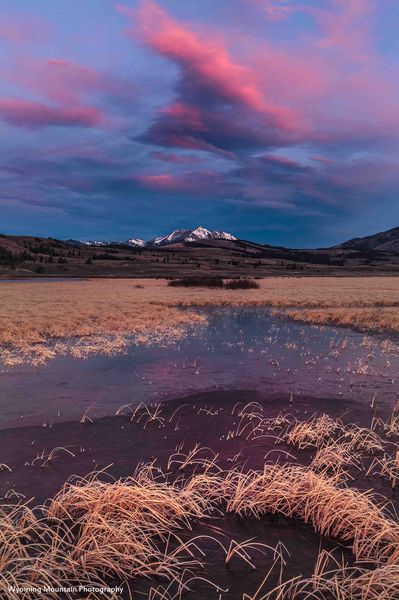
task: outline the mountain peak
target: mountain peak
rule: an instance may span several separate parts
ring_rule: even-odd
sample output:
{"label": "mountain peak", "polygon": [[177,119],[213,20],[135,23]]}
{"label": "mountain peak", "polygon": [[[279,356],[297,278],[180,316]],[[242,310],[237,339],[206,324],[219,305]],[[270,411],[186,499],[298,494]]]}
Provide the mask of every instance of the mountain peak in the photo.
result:
{"label": "mountain peak", "polygon": [[214,240],[219,239],[233,241],[238,239],[231,234],[221,231],[212,231],[207,229],[202,226],[198,226],[193,229],[177,229],[166,235],[157,237],[148,241],[136,238],[131,238],[123,242],[85,241],[84,240],[77,242],[73,240],[67,241],[71,245],[76,244],[74,245],[101,246],[111,244],[125,244],[134,247],[154,247],[163,246],[176,243],[195,242],[206,240]]}
{"label": "mountain peak", "polygon": [[142,247],[144,247],[146,244],[145,240],[144,240],[137,238],[131,238],[126,241],[126,244],[133,246]]}
{"label": "mountain peak", "polygon": [[211,234],[211,232],[205,228],[201,226],[198,226],[198,227],[192,230],[191,233],[194,234],[200,234],[207,235]]}
{"label": "mountain peak", "polygon": [[194,242],[203,240],[216,239],[234,240],[238,239],[231,234],[225,232],[215,231],[211,231],[201,226],[195,227],[197,228],[187,230],[179,229],[174,231],[167,235],[155,238],[147,243],[148,246],[160,246],[175,243]]}

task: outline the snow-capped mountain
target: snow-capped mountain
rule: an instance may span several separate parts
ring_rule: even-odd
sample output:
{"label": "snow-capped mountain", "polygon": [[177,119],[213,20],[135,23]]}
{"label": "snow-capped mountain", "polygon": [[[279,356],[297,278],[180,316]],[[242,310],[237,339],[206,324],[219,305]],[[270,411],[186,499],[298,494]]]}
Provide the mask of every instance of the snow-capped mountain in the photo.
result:
{"label": "snow-capped mountain", "polygon": [[126,245],[134,247],[143,247],[147,244],[144,240],[132,238],[126,241],[106,241],[84,240],[79,240],[69,239],[65,241],[68,245],[78,247],[82,247],[86,246],[88,247],[92,247],[114,246],[124,246]]}
{"label": "snow-capped mountain", "polygon": [[80,240],[79,243],[86,246],[105,246],[109,244],[109,242],[102,241],[86,240]]}
{"label": "snow-capped mountain", "polygon": [[134,238],[127,240],[125,243],[128,245],[136,247],[143,247],[146,245],[146,241],[137,238]]}
{"label": "snow-capped mountain", "polygon": [[125,241],[104,241],[82,240],[78,241],[74,240],[67,240],[68,245],[83,246],[94,246],[123,245],[142,248],[145,247],[158,247],[176,243],[194,242],[210,240],[228,240],[233,241],[238,239],[231,234],[221,231],[211,231],[200,226],[194,229],[176,230],[164,236],[160,236],[148,241],[136,238],[132,238]]}
{"label": "snow-capped mountain", "polygon": [[146,243],[147,246],[162,246],[175,243],[192,242],[214,239],[236,240],[237,238],[230,234],[225,232],[211,231],[200,226],[191,230],[176,230],[167,235],[155,238]]}

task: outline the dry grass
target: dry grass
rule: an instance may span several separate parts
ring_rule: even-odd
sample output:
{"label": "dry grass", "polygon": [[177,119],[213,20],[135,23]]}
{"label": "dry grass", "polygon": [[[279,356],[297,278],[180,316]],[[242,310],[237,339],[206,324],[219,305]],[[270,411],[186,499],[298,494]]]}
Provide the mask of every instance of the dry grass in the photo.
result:
{"label": "dry grass", "polygon": [[[148,468],[143,468],[136,477],[113,483],[104,483],[94,477],[71,484],[66,484],[60,494],[45,507],[32,511],[26,507],[2,506],[0,516],[2,549],[0,559],[0,590],[2,597],[15,598],[9,594],[9,586],[29,587],[87,585],[106,585],[107,578],[117,578],[121,581],[139,576],[146,577],[154,575],[175,579],[178,570],[197,564],[189,555],[186,561],[179,556],[184,552],[178,537],[172,535],[172,530],[190,526],[190,519],[201,517],[203,513],[204,501],[197,495],[164,483],[157,483]],[[58,593],[50,593],[45,598],[59,598]],[[30,592],[25,592],[18,598],[31,598]],[[73,598],[73,594],[66,594],[65,598]]]}
{"label": "dry grass", "polygon": [[[235,306],[249,305],[275,307],[291,318],[316,323],[327,323],[371,329],[399,331],[399,279],[394,277],[271,278],[259,281],[260,289],[238,290],[168,287],[166,280],[92,280],[11,284],[0,284],[0,358],[9,366],[29,362],[34,365],[43,364],[58,354],[73,352],[74,357],[84,358],[93,353],[111,354],[125,351],[133,336],[137,343],[157,342],[166,343],[183,337],[189,325],[203,322],[205,317],[197,313],[193,307],[206,305]],[[192,307],[192,310],[180,310],[181,306]]]}
{"label": "dry grass", "polygon": [[2,284],[0,290],[0,357],[6,365],[12,366],[27,362],[34,365],[44,364],[59,354],[69,353],[76,358],[85,358],[94,353],[112,354],[122,352],[132,343],[132,336],[135,343],[154,343],[162,344],[182,339],[190,325],[203,322],[205,318],[192,310],[183,311],[174,306],[158,302],[144,289],[138,288],[130,281],[93,281],[53,283]]}
{"label": "dry grass", "polygon": [[346,477],[348,473],[349,468],[354,468],[361,471],[363,468],[360,455],[354,452],[351,443],[333,440],[329,440],[326,444],[318,449],[310,465],[312,469],[321,474],[325,474],[332,475],[339,478]]}
{"label": "dry grass", "polygon": [[[332,596],[342,599],[390,598],[377,593],[379,589],[398,589],[399,526],[372,494],[346,487],[333,476],[317,473],[310,467],[266,463],[262,471],[250,470],[246,472],[239,468],[223,471],[216,462],[217,455],[209,449],[196,447],[185,455],[179,452],[170,458],[168,469],[176,469],[177,477],[174,483],[153,465],[141,466],[132,477],[110,482],[104,480],[104,474],[93,474],[86,478],[66,483],[58,495],[43,506],[32,510],[25,504],[5,504],[0,507],[0,591],[11,600],[18,597],[27,600],[31,597],[29,592],[12,595],[8,586],[27,587],[90,585],[106,586],[109,581],[131,581],[139,577],[156,577],[175,584],[177,593],[163,596],[159,589],[152,591],[153,597],[179,598],[195,579],[208,580],[200,573],[205,566],[201,538],[212,539],[225,553],[225,563],[230,564],[234,557],[253,567],[252,554],[273,550],[265,544],[251,540],[240,542],[209,536],[192,536],[188,543],[181,540],[178,531],[191,529],[194,523],[208,515],[233,513],[243,518],[261,519],[268,514],[277,514],[309,523],[317,533],[350,544],[356,560],[375,563],[375,571],[364,570],[355,577],[338,568],[332,573],[325,573],[319,563],[311,580],[299,579],[279,584],[280,596],[257,595],[246,598],[291,598],[293,590],[317,589],[321,591],[331,591],[338,581],[350,595]],[[273,567],[284,562],[283,549],[275,549]],[[194,465],[194,473],[183,476],[181,470]],[[48,599],[58,598],[57,593],[48,593]],[[367,589],[375,590],[372,596],[364,595]]]}
{"label": "dry grass", "polygon": [[[332,554],[323,550],[319,555],[314,568],[313,574],[308,578],[296,577],[282,583],[267,592],[259,589],[256,595],[244,595],[243,600],[290,600],[294,599],[309,600],[393,600],[399,597],[399,568],[395,565],[382,566],[370,571],[361,567],[349,568],[339,563]],[[263,584],[267,583],[267,577]]]}
{"label": "dry grass", "polygon": [[295,421],[288,429],[288,430],[281,438],[289,444],[295,445],[300,449],[310,448],[311,447],[320,448],[326,438],[330,438],[334,433],[342,429],[342,423],[338,420],[331,418],[328,414],[323,414],[321,417],[315,416],[306,421]]}
{"label": "dry grass", "polygon": [[245,474],[236,470],[228,474],[225,483],[228,487],[228,498],[227,510],[243,516],[260,518],[267,513],[278,514],[293,518],[299,518],[306,523],[310,523],[319,534],[351,543],[354,555],[358,560],[385,561],[396,564],[399,559],[399,525],[393,520],[386,516],[383,510],[369,493],[360,492],[354,489],[338,485],[335,478],[317,474],[307,467],[271,464],[265,466],[262,473],[251,471]]}
{"label": "dry grass", "polygon": [[340,308],[312,309],[299,310],[291,309],[284,312],[285,315],[294,320],[304,322],[308,322],[321,325],[336,325],[346,327],[352,327],[363,330],[376,331],[382,331],[386,330],[399,332],[399,311],[397,307],[387,308],[382,307],[376,308],[360,308],[356,307]]}
{"label": "dry grass", "polygon": [[351,450],[358,450],[366,453],[373,454],[384,451],[384,440],[374,431],[365,427],[361,427],[356,424],[350,424],[344,429],[343,439],[348,440],[349,446]]}
{"label": "dry grass", "polygon": [[[198,581],[205,582],[223,598],[223,591],[217,586],[217,574],[213,573],[211,579],[205,574],[209,566],[202,542],[214,544],[225,555],[224,562],[232,570],[238,560],[254,568],[256,555],[272,555],[271,566],[258,590],[244,596],[245,600],[286,600],[296,598],[347,600],[389,600],[396,597],[399,590],[399,526],[396,516],[371,491],[363,492],[345,483],[345,471],[354,468],[363,472],[362,455],[373,455],[366,476],[380,475],[389,479],[394,487],[398,474],[398,454],[392,441],[380,438],[374,430],[343,423],[324,414],[302,421],[281,413],[273,418],[263,418],[263,408],[255,402],[234,404],[230,416],[239,418],[237,434],[245,440],[254,440],[260,432],[281,431],[276,444],[284,440],[303,449],[316,449],[310,465],[268,462],[259,470],[245,470],[243,466],[222,468],[218,454],[211,449],[197,444],[185,451],[181,443],[167,461],[165,474],[154,464],[139,466],[133,476],[113,481],[103,472],[67,482],[55,497],[34,510],[10,494],[0,507],[0,596],[15,599],[31,600],[30,593],[12,595],[8,586],[27,587],[89,585],[106,586],[110,581],[134,583],[137,578],[157,578],[157,587],[151,587],[149,598],[156,600],[180,599]],[[320,536],[331,538],[351,548],[357,564],[352,569],[335,562],[331,555],[321,553],[310,578],[297,577],[284,583],[283,573],[285,550],[281,543],[274,549],[257,540],[236,541],[217,528],[211,528],[211,535],[195,535],[194,528],[199,521],[215,516],[236,515],[243,519],[262,519],[270,513],[309,524]],[[126,404],[117,411],[141,427],[164,427],[179,417],[177,408],[168,421],[162,414],[162,405],[132,407]],[[61,454],[72,454],[68,448],[58,447],[37,457],[38,465],[46,469]],[[279,584],[271,591],[270,577],[277,569]],[[47,593],[50,600],[58,598],[57,593]],[[207,413],[211,416],[217,414],[211,407]],[[105,596],[93,594],[92,599]],[[376,424],[384,428],[382,421]]]}

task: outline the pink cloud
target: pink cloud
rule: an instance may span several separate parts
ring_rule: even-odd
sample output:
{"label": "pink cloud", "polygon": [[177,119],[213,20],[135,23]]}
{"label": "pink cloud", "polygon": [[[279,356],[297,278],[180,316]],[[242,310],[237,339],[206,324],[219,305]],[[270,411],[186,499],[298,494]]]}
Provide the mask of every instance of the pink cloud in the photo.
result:
{"label": "pink cloud", "polygon": [[304,13],[313,18],[318,28],[316,46],[323,49],[345,54],[347,60],[365,61],[370,57],[370,48],[371,32],[373,25],[373,14],[377,4],[375,0],[329,0],[324,3],[300,3],[295,0],[250,0],[262,8],[271,20],[279,20],[287,18],[296,13]]}
{"label": "pink cloud", "polygon": [[291,13],[293,9],[289,4],[289,0],[253,0],[251,1],[259,5],[265,12],[268,18],[273,21],[278,21],[288,17]]}
{"label": "pink cloud", "polygon": [[180,75],[176,88],[176,98],[158,111],[151,126],[140,136],[140,140],[159,146],[192,149],[218,153],[228,158],[236,159],[236,151],[242,148],[273,147],[290,142],[298,127],[304,128],[295,107],[284,102],[284,95],[273,94],[272,85],[265,84],[265,73],[256,64],[249,66],[238,61],[228,48],[235,45],[223,39],[208,28],[196,32],[193,25],[178,22],[152,0],[144,0],[139,11],[120,6],[119,11],[134,22],[129,34],[136,37],[158,54],[168,59],[177,65]]}
{"label": "pink cloud", "polygon": [[[78,94],[98,91],[102,83],[100,75],[95,71],[89,68],[81,66],[64,59],[49,59],[40,63],[36,63],[30,71],[31,75],[29,83],[34,90],[41,92],[51,100],[64,103],[71,102],[75,102]],[[25,67],[23,75],[24,82],[27,83],[27,70]]]}
{"label": "pink cloud", "polygon": [[276,165],[276,166],[280,166],[286,168],[291,168],[298,169],[304,166],[293,160],[283,156],[270,154],[266,154],[260,157],[261,158],[265,159],[269,162]]}
{"label": "pink cloud", "polygon": [[100,146],[92,142],[85,142],[81,139],[79,143],[75,143],[63,145],[54,144],[48,145],[38,148],[35,155],[37,159],[47,160],[62,159],[77,159],[75,160],[84,159],[105,167],[115,167],[117,163],[112,159],[108,150],[104,146]]}
{"label": "pink cloud", "polygon": [[20,44],[40,42],[41,43],[49,37],[50,29],[48,22],[40,18],[36,15],[26,13],[18,15],[18,17],[5,14],[4,9],[2,12],[0,22],[0,39],[13,44]]}
{"label": "pink cloud", "polygon": [[201,196],[209,194],[211,192],[217,195],[227,184],[222,174],[211,171],[197,171],[178,176],[169,173],[155,174],[148,174],[138,175],[131,178],[133,181],[137,181],[143,188],[166,193],[189,193]]}
{"label": "pink cloud", "polygon": [[62,58],[36,59],[25,57],[19,58],[7,73],[8,80],[45,97],[52,101],[63,104],[72,104],[82,103],[82,96],[88,96],[98,97],[100,95],[131,96],[135,93],[135,85],[128,79],[117,78],[112,76]]}
{"label": "pink cloud", "polygon": [[322,33],[322,37],[319,43],[320,48],[333,49],[341,53],[345,53],[346,57],[357,61],[364,61],[369,59],[370,51],[370,31],[372,27],[372,14],[375,7],[375,0],[331,0],[329,9],[321,9],[316,7],[312,7],[308,9],[311,14],[313,14],[320,27]]}
{"label": "pink cloud", "polygon": [[208,176],[212,178],[213,174],[202,173],[199,180],[199,173],[190,174],[182,176],[178,176],[167,173],[152,175],[140,175],[135,178],[142,187],[152,190],[168,193],[187,193],[204,194],[208,188],[205,178]]}
{"label": "pink cloud", "polygon": [[294,118],[293,111],[277,102],[272,102],[258,85],[258,76],[252,69],[239,63],[231,57],[222,41],[209,31],[201,32],[201,35],[195,33],[186,26],[171,18],[164,9],[151,0],[144,0],[138,13],[125,6],[118,6],[118,11],[138,22],[138,27],[133,31],[133,35],[138,35],[142,41],[158,53],[176,62],[181,68],[187,80],[191,81],[194,86],[223,102],[240,105],[265,115],[274,120],[277,127],[291,130]]}
{"label": "pink cloud", "polygon": [[179,102],[175,102],[161,110],[162,113],[176,120],[180,123],[195,130],[199,131],[204,129],[204,126],[202,118],[202,114],[200,108],[190,105],[186,103]]}
{"label": "pink cloud", "polygon": [[30,128],[37,128],[49,126],[70,126],[93,127],[101,123],[102,117],[100,112],[96,109],[92,107],[69,107],[52,106],[32,101],[7,98],[0,98],[0,119],[16,126]]}
{"label": "pink cloud", "polygon": [[176,154],[157,151],[153,151],[151,154],[152,157],[164,162],[172,163],[177,164],[194,164],[199,163],[203,161],[203,159],[197,156],[193,155],[178,155]]}
{"label": "pink cloud", "polygon": [[325,165],[331,165],[335,164],[336,161],[330,158],[322,156],[316,155],[312,155],[308,157],[312,160]]}
{"label": "pink cloud", "polygon": [[143,186],[158,190],[164,190],[175,191],[181,189],[181,180],[178,178],[170,174],[161,174],[157,175],[142,175],[137,177],[137,179]]}
{"label": "pink cloud", "polygon": [[[323,3],[287,1],[250,1],[266,9],[269,19],[280,20],[298,11],[304,12],[311,25],[298,32],[290,40],[277,38],[263,39],[242,33],[237,41],[228,28],[224,28],[223,39],[210,28],[177,21],[152,0],[144,0],[138,12],[122,6],[119,10],[135,22],[130,33],[157,54],[177,65],[178,74],[173,101],[156,111],[153,122],[139,140],[153,145],[200,150],[222,154],[243,165],[253,151],[259,157],[266,152],[256,169],[232,171],[232,180],[255,179],[252,185],[262,190],[269,185],[274,195],[289,188],[287,194],[299,193],[330,203],[341,181],[328,178],[332,160],[328,158],[330,147],[340,150],[340,165],[359,147],[377,147],[397,141],[399,128],[398,91],[391,60],[380,62],[372,37],[374,0],[327,0]],[[155,189],[184,190],[196,187],[196,181],[165,174],[145,176],[142,183]],[[273,151],[289,146],[301,146],[299,156],[309,155],[302,165]],[[339,194],[350,186],[346,177]],[[251,195],[248,185],[244,194]],[[329,184],[335,192],[326,190]]]}
{"label": "pink cloud", "polygon": [[264,74],[264,81],[272,100],[283,102],[294,109],[299,116],[292,142],[305,142],[324,144],[363,139],[392,139],[398,135],[399,121],[398,88],[395,75],[397,68],[389,59],[379,56],[373,40],[374,10],[377,4],[372,0],[330,0],[321,6],[313,4],[287,2],[291,12],[303,11],[314,20],[314,29],[307,32],[306,36],[293,41],[289,49],[277,43],[262,42],[257,48],[250,47],[247,60],[252,60],[255,69]]}
{"label": "pink cloud", "polygon": [[22,100],[7,98],[2,98],[1,111],[2,118],[12,124],[34,127],[46,126],[52,124],[68,124],[92,127],[100,124],[104,126],[111,123],[111,118],[105,116],[103,109],[91,103],[113,96],[118,100],[132,98],[136,87],[131,81],[112,76],[62,58],[42,59],[34,59],[27,56],[16,59],[15,63],[10,65],[4,75],[4,79],[26,91],[44,99],[44,101]]}
{"label": "pink cloud", "polygon": [[[229,150],[225,146],[234,144],[227,131],[235,132],[237,142],[242,139],[244,145],[259,144],[262,136],[265,145],[290,145],[300,143],[335,143],[339,137],[364,136],[367,129],[373,137],[380,131],[389,133],[390,126],[396,121],[397,107],[391,105],[390,98],[397,97],[389,80],[378,72],[370,45],[371,0],[332,0],[322,8],[306,3],[298,5],[292,2],[268,2],[265,6],[287,16],[293,11],[301,10],[313,18],[317,26],[298,46],[285,46],[269,42],[249,40],[244,62],[235,60],[226,48],[231,45],[208,29],[201,30],[201,35],[191,26],[176,21],[152,0],[144,0],[138,12],[124,7],[119,10],[135,20],[134,34],[159,54],[175,62],[181,70],[181,79],[177,86],[178,98],[172,104],[162,109],[150,132],[148,140],[156,144],[212,151]],[[359,112],[358,94],[361,89],[365,96]],[[341,110],[337,110],[336,106],[345,106],[346,112],[344,118]],[[368,69],[362,68],[366,57]]]}

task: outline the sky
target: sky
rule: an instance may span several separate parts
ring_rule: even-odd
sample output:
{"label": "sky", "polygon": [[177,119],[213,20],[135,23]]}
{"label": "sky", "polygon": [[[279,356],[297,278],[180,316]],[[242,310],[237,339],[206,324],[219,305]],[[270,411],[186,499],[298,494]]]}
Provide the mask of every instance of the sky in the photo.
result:
{"label": "sky", "polygon": [[175,229],[200,226],[227,231],[243,239],[294,247],[320,247],[399,226],[399,2],[395,0],[216,0],[83,0],[2,0],[0,18],[0,230],[4,233],[41,235],[61,238],[123,240],[133,237],[148,239]]}

